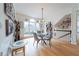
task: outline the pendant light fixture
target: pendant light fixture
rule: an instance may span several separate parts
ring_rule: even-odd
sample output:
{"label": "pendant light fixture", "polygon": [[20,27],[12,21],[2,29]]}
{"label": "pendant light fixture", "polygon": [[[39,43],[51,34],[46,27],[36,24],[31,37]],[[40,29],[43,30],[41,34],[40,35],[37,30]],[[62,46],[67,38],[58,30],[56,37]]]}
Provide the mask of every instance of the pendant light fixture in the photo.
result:
{"label": "pendant light fixture", "polygon": [[45,21],[44,16],[43,13],[44,15],[43,9],[44,11],[44,8],[40,8],[42,9],[42,17],[41,22],[44,23]]}
{"label": "pendant light fixture", "polygon": [[42,9],[42,21],[43,19],[43,7]]}
{"label": "pendant light fixture", "polygon": [[41,8],[42,12],[42,18],[40,20],[40,24],[41,30],[43,33],[44,28],[43,27],[43,8]]}

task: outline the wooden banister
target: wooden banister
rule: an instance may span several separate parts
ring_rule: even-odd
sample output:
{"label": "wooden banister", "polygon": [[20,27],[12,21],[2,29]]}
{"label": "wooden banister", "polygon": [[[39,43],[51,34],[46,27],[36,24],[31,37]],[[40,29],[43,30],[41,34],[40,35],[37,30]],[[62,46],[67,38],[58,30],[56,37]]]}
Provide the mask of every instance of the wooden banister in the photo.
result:
{"label": "wooden banister", "polygon": [[53,31],[58,31],[67,32],[71,32],[71,30],[65,30],[61,29],[63,30],[55,30]]}
{"label": "wooden banister", "polygon": [[71,35],[71,33],[67,33],[67,34],[61,36],[58,38],[62,38],[68,35]]}

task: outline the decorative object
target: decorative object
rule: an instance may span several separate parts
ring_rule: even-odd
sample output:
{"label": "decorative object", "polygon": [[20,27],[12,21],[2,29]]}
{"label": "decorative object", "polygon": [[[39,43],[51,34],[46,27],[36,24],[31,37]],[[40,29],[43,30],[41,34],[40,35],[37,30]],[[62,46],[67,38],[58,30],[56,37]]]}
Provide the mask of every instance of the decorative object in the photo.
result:
{"label": "decorative object", "polygon": [[15,24],[15,41],[21,40],[20,39],[20,22],[15,20],[14,22]]}
{"label": "decorative object", "polygon": [[9,17],[5,20],[5,24],[6,28],[5,27],[6,32],[6,36],[10,35],[12,33],[14,29],[14,24],[15,16],[15,12],[14,8],[13,3],[4,3],[4,12],[7,17]]}
{"label": "decorative object", "polygon": [[15,19],[15,11],[12,3],[4,3],[4,12],[13,22]]}
{"label": "decorative object", "polygon": [[13,22],[10,20],[6,19],[5,21],[6,31],[6,36],[10,35],[13,31],[14,26],[13,28]]}

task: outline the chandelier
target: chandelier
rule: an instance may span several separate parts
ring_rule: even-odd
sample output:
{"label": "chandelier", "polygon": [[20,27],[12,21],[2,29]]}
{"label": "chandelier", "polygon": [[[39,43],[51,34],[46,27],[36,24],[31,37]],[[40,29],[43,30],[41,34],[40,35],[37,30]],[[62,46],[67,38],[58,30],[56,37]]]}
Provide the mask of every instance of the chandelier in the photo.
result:
{"label": "chandelier", "polygon": [[44,23],[45,21],[43,17],[43,12],[44,8],[41,8],[42,12],[42,17],[41,15],[40,23]]}
{"label": "chandelier", "polygon": [[45,9],[41,8],[42,12],[42,16],[40,20],[40,27],[42,32],[44,32],[44,23],[45,21],[43,17],[43,10]]}

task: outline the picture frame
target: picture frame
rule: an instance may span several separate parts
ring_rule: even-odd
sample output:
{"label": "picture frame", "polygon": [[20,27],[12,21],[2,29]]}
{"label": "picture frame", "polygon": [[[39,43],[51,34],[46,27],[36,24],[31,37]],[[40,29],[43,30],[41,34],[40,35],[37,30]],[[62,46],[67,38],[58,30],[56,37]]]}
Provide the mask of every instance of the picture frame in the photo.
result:
{"label": "picture frame", "polygon": [[14,26],[13,23],[14,25],[15,15],[15,10],[13,4],[14,3],[4,3],[4,14],[9,18],[5,20],[5,28],[6,34],[5,32],[6,36],[10,35],[13,31],[14,30]]}
{"label": "picture frame", "polygon": [[7,17],[13,21],[15,20],[15,11],[12,3],[4,3],[4,13],[7,15],[5,16],[9,16]]}
{"label": "picture frame", "polygon": [[11,35],[9,34],[13,33],[13,28],[14,30],[13,23],[11,20],[7,19],[5,21],[5,26],[6,32],[6,36]]}

